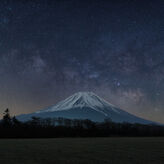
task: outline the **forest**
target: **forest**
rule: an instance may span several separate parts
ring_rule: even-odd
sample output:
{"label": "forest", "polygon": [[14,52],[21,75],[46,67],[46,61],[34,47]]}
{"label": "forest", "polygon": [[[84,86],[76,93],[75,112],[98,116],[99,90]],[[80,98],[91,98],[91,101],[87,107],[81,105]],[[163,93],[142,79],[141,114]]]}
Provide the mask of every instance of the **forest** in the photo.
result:
{"label": "forest", "polygon": [[68,137],[114,137],[114,136],[118,137],[123,136],[121,137],[128,136],[139,136],[141,137],[146,136],[144,137],[151,136],[164,136],[164,126],[160,125],[151,124],[147,125],[140,124],[134,123],[136,124],[131,124],[126,122],[120,123],[116,123],[109,119],[105,119],[104,122],[94,122],[90,120],[81,120],[73,119],[73,120],[65,118],[44,118],[32,117],[31,120],[24,122],[19,121],[15,116],[11,117],[10,114],[9,109],[6,109],[3,115],[3,119],[0,122],[0,138],[45,138]]}

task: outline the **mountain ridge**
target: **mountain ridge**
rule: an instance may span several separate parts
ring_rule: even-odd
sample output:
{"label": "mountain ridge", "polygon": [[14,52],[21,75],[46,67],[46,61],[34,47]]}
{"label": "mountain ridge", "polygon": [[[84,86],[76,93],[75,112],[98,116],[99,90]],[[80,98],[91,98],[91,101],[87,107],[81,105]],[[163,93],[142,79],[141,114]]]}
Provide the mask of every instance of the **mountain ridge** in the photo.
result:
{"label": "mountain ridge", "polygon": [[101,122],[105,120],[103,119],[109,119],[109,118],[114,122],[127,122],[132,123],[151,124],[155,124],[155,122],[144,119],[131,114],[121,109],[120,109],[101,98],[92,92],[77,92],[71,96],[59,102],[55,105],[49,107],[45,109],[40,110],[33,113],[16,116],[19,120],[24,121],[29,120],[32,116],[44,118],[51,117],[49,118],[60,117],[72,119],[89,119],[96,122]]}

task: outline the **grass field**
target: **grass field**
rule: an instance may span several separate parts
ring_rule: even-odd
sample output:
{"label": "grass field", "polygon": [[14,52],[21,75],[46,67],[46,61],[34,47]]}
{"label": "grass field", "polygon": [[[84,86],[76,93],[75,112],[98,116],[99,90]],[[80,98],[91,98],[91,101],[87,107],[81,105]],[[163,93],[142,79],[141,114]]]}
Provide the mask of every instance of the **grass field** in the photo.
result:
{"label": "grass field", "polygon": [[164,138],[61,138],[57,139],[0,139],[0,164],[164,164]]}

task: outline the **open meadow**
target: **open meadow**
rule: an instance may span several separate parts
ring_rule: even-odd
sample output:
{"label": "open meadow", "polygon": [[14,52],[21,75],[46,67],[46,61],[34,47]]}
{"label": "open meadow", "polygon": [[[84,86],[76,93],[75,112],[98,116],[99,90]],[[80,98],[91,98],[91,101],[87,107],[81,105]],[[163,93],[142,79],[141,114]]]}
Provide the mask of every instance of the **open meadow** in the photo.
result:
{"label": "open meadow", "polygon": [[45,139],[0,139],[0,163],[3,164],[125,164],[164,164],[164,138],[126,138],[120,138],[67,138]]}

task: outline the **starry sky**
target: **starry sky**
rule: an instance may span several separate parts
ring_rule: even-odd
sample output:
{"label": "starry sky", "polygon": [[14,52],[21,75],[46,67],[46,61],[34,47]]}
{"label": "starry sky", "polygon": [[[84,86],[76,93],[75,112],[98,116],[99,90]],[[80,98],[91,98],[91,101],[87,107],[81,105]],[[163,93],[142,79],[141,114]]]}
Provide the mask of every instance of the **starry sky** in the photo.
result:
{"label": "starry sky", "polygon": [[1,117],[4,110],[8,107],[13,115],[24,113],[30,113],[54,104],[78,91],[92,91],[111,103],[131,113],[144,118],[164,123],[164,17],[164,0],[71,0],[20,0],[4,0],[0,2],[0,109]]}

